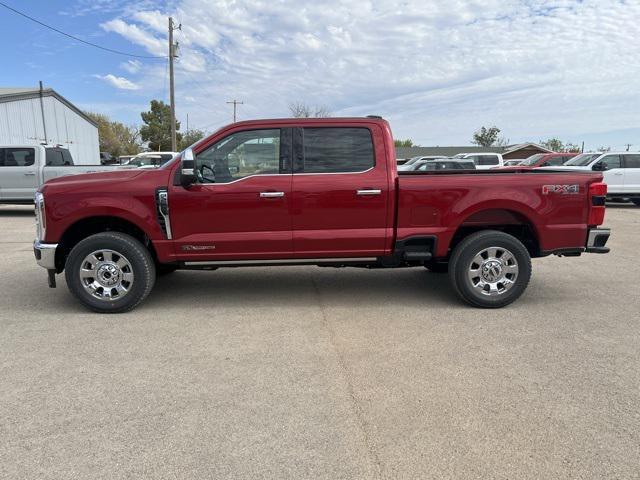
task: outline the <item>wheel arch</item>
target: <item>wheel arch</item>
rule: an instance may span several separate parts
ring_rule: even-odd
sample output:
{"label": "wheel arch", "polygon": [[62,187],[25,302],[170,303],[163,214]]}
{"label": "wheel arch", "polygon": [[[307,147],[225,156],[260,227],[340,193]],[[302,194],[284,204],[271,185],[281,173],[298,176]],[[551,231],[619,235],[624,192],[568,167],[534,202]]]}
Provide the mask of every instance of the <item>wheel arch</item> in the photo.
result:
{"label": "wheel arch", "polygon": [[68,226],[60,238],[56,252],[55,266],[58,273],[63,272],[67,256],[71,251],[79,242],[88,237],[95,234],[104,232],[113,231],[128,234],[140,241],[150,252],[155,262],[158,263],[158,257],[151,238],[148,233],[131,221],[118,215],[94,215],[80,219]]}
{"label": "wheel arch", "polygon": [[449,248],[450,252],[465,238],[473,233],[484,230],[497,230],[512,235],[523,243],[529,252],[531,257],[541,257],[541,251],[538,232],[533,212],[529,212],[525,209],[491,205],[476,209],[462,216],[463,220],[458,224],[451,238]]}

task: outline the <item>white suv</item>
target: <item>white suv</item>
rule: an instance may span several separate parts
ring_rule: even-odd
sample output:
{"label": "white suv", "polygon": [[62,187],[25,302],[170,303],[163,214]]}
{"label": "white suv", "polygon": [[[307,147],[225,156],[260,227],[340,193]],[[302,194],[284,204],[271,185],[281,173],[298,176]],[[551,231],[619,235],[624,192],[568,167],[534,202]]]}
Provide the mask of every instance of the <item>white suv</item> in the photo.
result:
{"label": "white suv", "polygon": [[580,154],[561,166],[557,167],[543,167],[540,169],[569,170],[586,170],[599,171],[603,172],[605,182],[608,186],[608,195],[618,197],[622,196],[630,198],[635,204],[640,206],[640,152],[628,152],[601,152]]}
{"label": "white suv", "polygon": [[452,158],[467,159],[473,160],[476,166],[476,169],[481,170],[495,168],[504,166],[504,161],[502,155],[497,153],[459,153]]}

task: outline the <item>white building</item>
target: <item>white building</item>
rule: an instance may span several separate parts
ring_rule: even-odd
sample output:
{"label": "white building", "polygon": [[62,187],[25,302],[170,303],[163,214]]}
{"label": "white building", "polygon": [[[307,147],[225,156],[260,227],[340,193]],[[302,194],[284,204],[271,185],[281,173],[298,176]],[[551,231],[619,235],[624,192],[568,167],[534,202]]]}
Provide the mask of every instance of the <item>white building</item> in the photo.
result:
{"label": "white building", "polygon": [[98,126],[82,111],[52,89],[26,88],[0,88],[0,145],[37,145],[41,144],[58,145],[69,149],[76,165],[100,164]]}

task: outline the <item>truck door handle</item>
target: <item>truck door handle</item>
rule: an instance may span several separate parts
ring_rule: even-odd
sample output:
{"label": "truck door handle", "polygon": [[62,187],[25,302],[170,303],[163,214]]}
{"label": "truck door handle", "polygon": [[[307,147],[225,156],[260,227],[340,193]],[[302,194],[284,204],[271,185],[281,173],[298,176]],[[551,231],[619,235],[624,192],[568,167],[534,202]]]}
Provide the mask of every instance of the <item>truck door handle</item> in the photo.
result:
{"label": "truck door handle", "polygon": [[273,198],[284,197],[284,192],[260,192],[260,197],[263,198]]}
{"label": "truck door handle", "polygon": [[621,172],[614,172],[613,174],[617,176],[620,176],[624,174]]}
{"label": "truck door handle", "polygon": [[357,190],[357,195],[360,196],[366,196],[379,195],[383,192],[379,189],[364,189],[360,190]]}
{"label": "truck door handle", "polygon": [[24,175],[27,176],[34,176],[36,175],[35,172],[25,172]]}

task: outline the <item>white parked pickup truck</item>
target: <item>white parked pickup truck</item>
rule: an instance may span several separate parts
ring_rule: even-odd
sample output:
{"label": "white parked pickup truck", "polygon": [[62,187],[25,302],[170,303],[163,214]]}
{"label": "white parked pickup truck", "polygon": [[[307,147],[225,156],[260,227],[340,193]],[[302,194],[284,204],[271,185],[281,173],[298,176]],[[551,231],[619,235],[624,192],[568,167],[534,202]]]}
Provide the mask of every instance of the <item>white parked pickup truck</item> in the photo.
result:
{"label": "white parked pickup truck", "polygon": [[604,180],[608,187],[607,198],[627,198],[640,207],[640,152],[604,152],[584,153],[576,156],[562,165],[554,167],[541,167],[542,170],[565,170],[569,171],[582,170],[603,172]]}
{"label": "white parked pickup truck", "polygon": [[485,170],[504,166],[504,161],[502,155],[497,153],[460,153],[452,157],[458,159],[466,159],[473,160],[478,170]]}
{"label": "white parked pickup truck", "polygon": [[24,204],[33,203],[36,190],[45,182],[50,179],[62,176],[113,170],[119,168],[133,168],[114,165],[107,166],[99,165],[75,165],[69,151],[64,148],[43,145],[37,146],[16,145],[6,146],[0,145],[0,203],[9,204]]}

